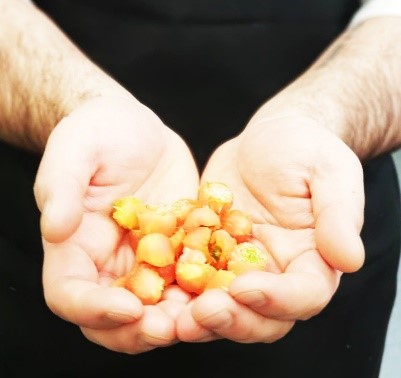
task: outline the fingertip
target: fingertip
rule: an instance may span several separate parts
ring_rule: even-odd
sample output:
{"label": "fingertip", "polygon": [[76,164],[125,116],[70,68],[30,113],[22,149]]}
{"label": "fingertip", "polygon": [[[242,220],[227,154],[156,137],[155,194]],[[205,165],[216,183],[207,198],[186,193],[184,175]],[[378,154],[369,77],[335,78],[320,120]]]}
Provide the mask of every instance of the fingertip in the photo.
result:
{"label": "fingertip", "polygon": [[340,243],[334,248],[327,248],[321,251],[322,255],[328,264],[334,268],[344,273],[353,273],[361,269],[364,263],[365,259],[365,253],[363,244],[360,237],[353,237],[349,236],[347,241],[344,243]]}
{"label": "fingertip", "polygon": [[346,273],[356,272],[363,266],[365,258],[365,252],[363,243],[360,234],[360,222],[337,212],[328,212],[320,217],[316,225],[316,241],[317,249],[328,264],[339,271]]}
{"label": "fingertip", "polygon": [[45,203],[41,216],[40,223],[41,232],[44,239],[51,243],[58,243],[65,240],[75,232],[82,220],[83,212],[81,204],[74,201],[62,201],[50,200]]}
{"label": "fingertip", "polygon": [[214,332],[201,326],[201,324],[196,321],[192,315],[192,304],[183,308],[176,320],[176,328],[177,336],[180,341],[187,342],[201,342],[210,341],[216,339]]}

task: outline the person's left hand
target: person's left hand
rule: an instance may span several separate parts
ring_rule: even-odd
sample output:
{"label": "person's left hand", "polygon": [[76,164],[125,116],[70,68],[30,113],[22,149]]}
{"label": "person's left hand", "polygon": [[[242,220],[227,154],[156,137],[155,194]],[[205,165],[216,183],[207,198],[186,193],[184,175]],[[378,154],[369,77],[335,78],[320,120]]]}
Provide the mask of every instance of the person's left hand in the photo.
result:
{"label": "person's left hand", "polygon": [[198,342],[224,338],[244,343],[261,342],[273,342],[288,333],[297,320],[305,320],[317,314],[329,303],[339,284],[341,273],[354,271],[360,268],[364,259],[364,249],[359,235],[363,221],[364,194],[361,164],[355,154],[335,135],[319,126],[312,119],[283,117],[251,124],[237,137],[223,144],[212,156],[202,177],[202,181],[222,181],[232,189],[234,196],[233,207],[250,213],[254,223],[253,235],[273,255],[277,270],[248,272],[236,278],[231,284],[227,292],[220,289],[209,290],[193,300],[181,313],[177,320],[178,337],[183,341]]}

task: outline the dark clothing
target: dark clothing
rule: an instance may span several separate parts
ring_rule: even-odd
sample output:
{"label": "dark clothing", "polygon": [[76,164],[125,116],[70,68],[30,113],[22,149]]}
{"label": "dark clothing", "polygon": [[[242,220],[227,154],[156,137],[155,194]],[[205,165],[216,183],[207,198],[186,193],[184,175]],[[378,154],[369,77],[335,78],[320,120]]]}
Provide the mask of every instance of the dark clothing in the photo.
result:
{"label": "dark clothing", "polygon": [[[33,199],[32,186],[39,158],[6,146],[1,146],[0,160],[3,183],[0,187],[4,215],[0,225],[0,290],[1,296],[0,325],[0,376],[5,378],[30,376],[47,377],[131,377],[137,374],[150,377],[165,375],[198,377],[341,378],[378,378],[386,330],[395,295],[400,246],[401,213],[397,178],[391,155],[382,156],[364,164],[366,199],[365,222],[362,234],[367,254],[365,266],[357,273],[343,276],[339,289],[330,303],[319,315],[305,322],[300,321],[288,335],[276,343],[243,345],[225,340],[202,344],[180,344],[135,356],[115,353],[93,344],[84,338],[77,327],[58,318],[48,310],[43,300],[41,281],[42,250],[39,227],[39,215]],[[150,1],[40,0],[36,1],[88,55],[160,116],[167,125],[183,136],[193,151],[201,169],[216,146],[240,132],[256,109],[306,68],[346,25],[358,5],[357,1],[335,0],[242,0],[154,0]]]}
{"label": "dark clothing", "polygon": [[36,2],[44,8],[88,55],[160,116],[170,127],[179,132],[190,145],[199,163],[203,165],[214,147],[241,131],[249,118],[258,107],[302,71],[344,27],[359,4],[358,0],[139,0],[116,0],[112,2],[103,0],[65,0],[61,1],[41,0]]}

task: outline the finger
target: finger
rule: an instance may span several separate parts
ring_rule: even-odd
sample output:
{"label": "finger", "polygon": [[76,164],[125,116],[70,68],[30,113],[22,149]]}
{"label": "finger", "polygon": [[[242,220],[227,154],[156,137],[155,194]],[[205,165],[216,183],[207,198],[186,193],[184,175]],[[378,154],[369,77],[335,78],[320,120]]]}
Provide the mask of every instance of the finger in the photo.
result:
{"label": "finger", "polygon": [[202,327],[202,325],[193,318],[192,313],[192,307],[193,303],[188,304],[190,305],[184,307],[177,317],[176,322],[177,337],[182,341],[187,342],[207,342],[219,339],[221,337],[217,335],[211,330],[207,328]]}
{"label": "finger", "polygon": [[156,348],[170,345],[177,342],[176,338],[174,321],[158,307],[154,306],[145,306],[143,315],[141,319],[134,323],[127,324],[113,329],[94,329],[81,327],[81,331],[90,341],[114,351],[123,353],[136,354],[145,352]]}
{"label": "finger", "polygon": [[42,213],[41,218],[41,229],[43,237],[50,242],[60,242],[69,237],[77,228],[82,218],[83,212],[83,198],[91,177],[91,164],[87,146],[82,146],[84,138],[77,138],[68,116],[54,129],[48,141],[36,178],[34,186],[34,193],[38,206]]}
{"label": "finger", "polygon": [[106,287],[100,286],[96,283],[87,281],[78,277],[63,277],[53,282],[52,287],[46,290],[45,296],[46,302],[51,310],[60,317],[68,321],[81,326],[95,328],[99,329],[104,328],[113,328],[121,324],[134,322],[142,316],[142,304],[134,295],[127,290],[122,288]]}
{"label": "finger", "polygon": [[360,269],[364,263],[365,255],[364,246],[360,234],[362,221],[356,217],[345,200],[340,204],[332,204],[321,211],[317,219],[316,225],[315,236],[317,248],[324,258],[330,265],[339,270],[346,273],[354,272]]}
{"label": "finger", "polygon": [[113,328],[120,324],[134,322],[142,316],[143,307],[139,299],[127,290],[122,288],[101,286],[98,282],[98,273],[95,265],[88,255],[77,247],[71,246],[54,246],[45,243],[46,249],[43,270],[43,284],[46,303],[53,312],[64,319],[81,326],[93,328]]}
{"label": "finger", "polygon": [[246,305],[263,316],[284,320],[305,320],[319,313],[329,302],[338,286],[340,273],[329,266],[321,257],[317,251],[305,253],[293,261],[287,268],[286,272],[281,274],[274,274],[266,272],[250,272],[239,276],[230,284],[229,293],[240,303]]}
{"label": "finger", "polygon": [[356,156],[349,150],[342,154],[336,154],[336,162],[331,164],[322,164],[321,168],[314,173],[310,188],[312,197],[313,211],[316,218],[315,233],[317,248],[327,262],[336,269],[345,272],[354,272],[362,266],[364,261],[364,249],[360,234],[363,222],[364,204],[363,170],[360,163]]}
{"label": "finger", "polygon": [[177,285],[169,285],[163,290],[162,301],[157,304],[158,307],[162,308],[164,312],[168,314],[172,319],[177,319],[180,314],[188,304],[192,298],[191,294],[183,290]]}
{"label": "finger", "polygon": [[170,284],[163,290],[162,299],[165,300],[171,300],[184,303],[184,304],[188,303],[192,299],[192,295],[175,284]]}
{"label": "finger", "polygon": [[192,309],[192,315],[195,321],[199,323],[202,327],[210,330],[224,338],[243,343],[265,342],[270,343],[275,341],[281,338],[289,332],[295,322],[291,321],[271,319],[266,317],[239,303],[226,292],[219,289],[210,289],[195,300]]}

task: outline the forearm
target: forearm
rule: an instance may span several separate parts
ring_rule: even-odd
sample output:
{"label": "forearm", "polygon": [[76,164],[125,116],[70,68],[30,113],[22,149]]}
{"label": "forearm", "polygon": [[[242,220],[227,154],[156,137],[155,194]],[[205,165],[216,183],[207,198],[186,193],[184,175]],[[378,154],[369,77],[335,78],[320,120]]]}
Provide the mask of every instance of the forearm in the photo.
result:
{"label": "forearm", "polygon": [[20,0],[0,0],[0,139],[10,143],[39,151],[43,149],[49,134],[58,121],[86,100],[102,95],[130,96],[123,88],[95,65],[65,36],[51,20],[33,5],[28,2]]}
{"label": "forearm", "polygon": [[396,148],[401,144],[401,17],[385,17],[372,19],[352,29],[346,30],[305,73],[263,106],[255,115],[251,123],[256,123],[265,118],[292,115],[300,115],[313,118],[321,125],[329,129],[346,142],[362,160]]}

